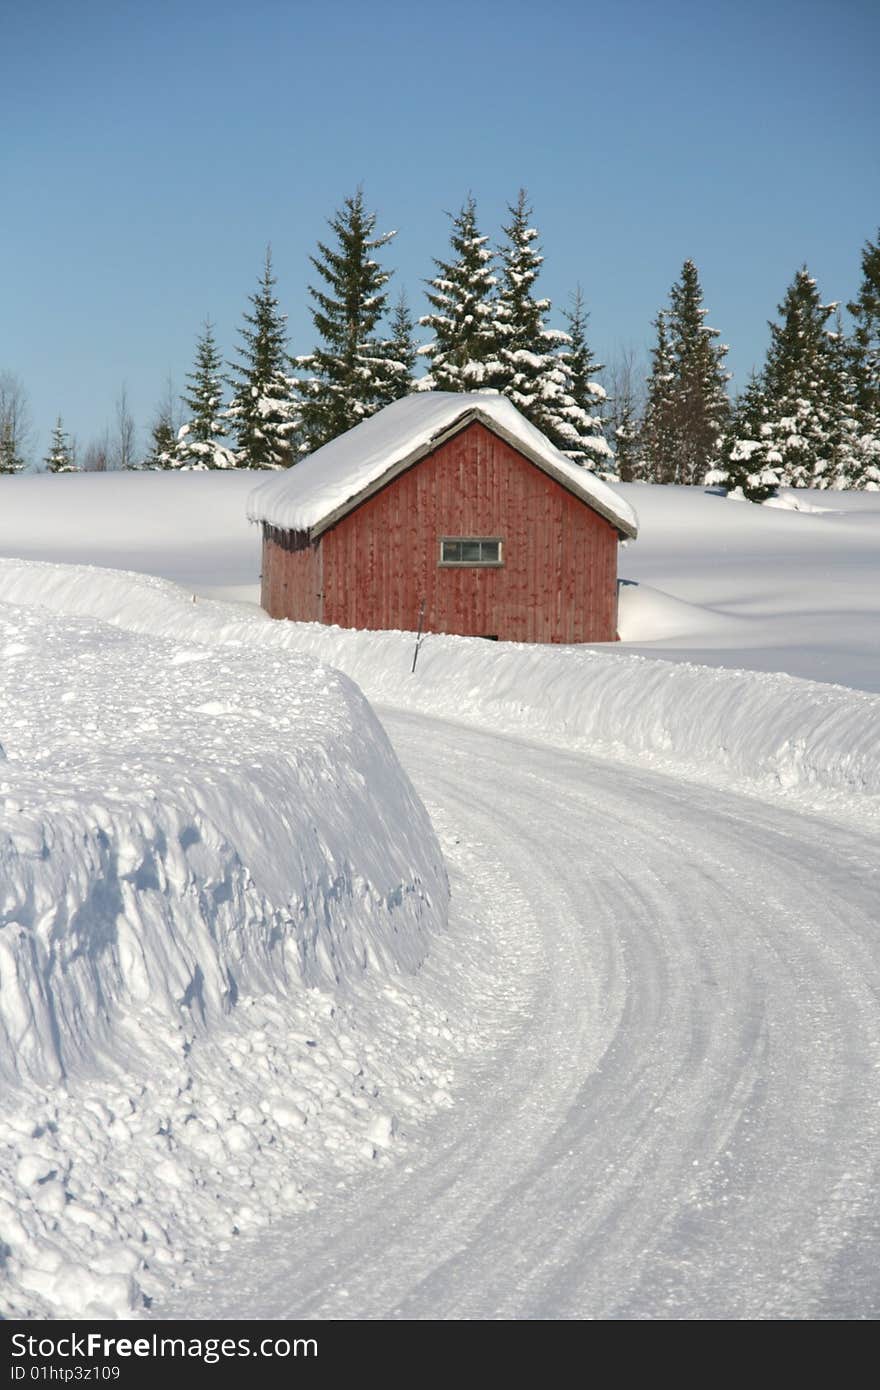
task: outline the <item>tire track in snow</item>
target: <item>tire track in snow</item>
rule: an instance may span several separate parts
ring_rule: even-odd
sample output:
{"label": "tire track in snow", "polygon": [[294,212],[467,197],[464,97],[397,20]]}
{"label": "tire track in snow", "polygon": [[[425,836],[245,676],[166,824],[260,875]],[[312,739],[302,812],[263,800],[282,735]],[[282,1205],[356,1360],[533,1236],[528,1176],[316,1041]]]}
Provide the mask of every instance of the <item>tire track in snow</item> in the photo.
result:
{"label": "tire track in snow", "polygon": [[463,924],[436,949],[422,988],[449,997],[451,1015],[479,1015],[485,1049],[459,1076],[455,1109],[428,1131],[407,1163],[240,1254],[233,1271],[234,1301],[212,1280],[182,1315],[408,1318],[872,1317],[880,1311],[878,1172],[880,1149],[880,873],[876,839],[733,795],[428,718],[385,712],[395,746],[444,835]]}

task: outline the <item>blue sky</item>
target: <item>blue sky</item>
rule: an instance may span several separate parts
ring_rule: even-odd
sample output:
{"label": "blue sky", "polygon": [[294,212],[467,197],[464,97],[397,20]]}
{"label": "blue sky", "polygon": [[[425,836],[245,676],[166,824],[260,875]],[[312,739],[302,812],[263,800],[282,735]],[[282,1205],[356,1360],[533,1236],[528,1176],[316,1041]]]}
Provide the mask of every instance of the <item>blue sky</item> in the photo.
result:
{"label": "blue sky", "polygon": [[880,9],[875,0],[660,3],[638,0],[401,4],[262,0],[204,3],[1,0],[0,163],[5,210],[0,269],[0,367],[20,377],[29,395],[39,455],[58,412],[83,446],[109,422],[123,381],[143,436],[170,374],[181,387],[201,323],[210,314],[227,356],[270,241],[294,352],[314,346],[307,301],[308,257],[335,207],[360,183],[383,228],[400,229],[386,259],[417,313],[433,256],[447,252],[447,218],[473,190],[482,229],[495,237],[519,186],[529,189],[546,259],[541,288],[559,306],[580,281],[591,313],[592,346],[607,358],[623,348],[648,349],[653,319],[687,256],[697,261],[712,324],[722,331],[737,386],[764,357],[766,326],[798,265],[807,262],[826,299],[852,297],[858,286],[860,249],[880,224],[880,102],[877,97]]}

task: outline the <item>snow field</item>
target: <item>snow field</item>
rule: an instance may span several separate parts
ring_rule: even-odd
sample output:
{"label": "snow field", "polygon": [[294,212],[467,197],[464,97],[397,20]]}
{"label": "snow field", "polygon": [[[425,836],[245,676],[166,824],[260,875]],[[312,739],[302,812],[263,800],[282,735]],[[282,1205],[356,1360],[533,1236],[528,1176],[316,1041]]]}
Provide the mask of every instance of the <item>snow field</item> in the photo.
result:
{"label": "snow field", "polygon": [[880,574],[880,492],[783,490],[775,503],[756,506],[695,488],[630,484],[619,489],[638,510],[641,528],[638,541],[621,550],[619,572],[627,582],[621,589],[620,628],[623,649],[669,660],[774,672],[880,693],[878,578]]}
{"label": "snow field", "polygon": [[245,523],[246,499],[264,473],[233,470],[216,472],[116,472],[61,475],[27,474],[4,477],[0,501],[0,554],[69,563],[99,563],[107,567],[161,574],[201,594],[210,588],[217,597],[236,599],[259,598],[260,529]]}
{"label": "snow field", "polygon": [[[880,649],[878,645],[878,558],[880,554],[880,493],[784,490],[777,506],[757,506],[720,497],[702,488],[624,484],[613,491],[639,515],[639,540],[621,549],[619,571],[622,578],[619,654],[630,651],[666,660],[779,672],[880,693]],[[5,478],[0,493],[0,555],[138,571],[171,579],[196,595],[259,603],[260,529],[245,522],[246,506],[256,484],[278,482],[278,475],[235,470],[212,473],[139,473],[17,476]]]}
{"label": "snow field", "polygon": [[4,1311],[17,1316],[124,1316],[144,1305],[179,1260],[234,1233],[309,1203],[309,1176],[363,1164],[392,1144],[400,1122],[442,1103],[448,1076],[423,1058],[425,1029],[441,1024],[406,1003],[405,979],[423,960],[430,936],[445,925],[448,891],[443,860],[428,818],[363,697],[347,678],[309,659],[276,652],[200,646],[128,633],[92,620],[54,618],[41,609],[0,605],[0,1043],[0,1073],[5,1084],[0,1167],[0,1237],[5,1255]]}
{"label": "snow field", "polygon": [[422,644],[414,677],[411,673],[414,634],[362,632],[268,620],[262,613],[211,601],[195,603],[166,581],[131,574],[107,576],[99,570],[0,560],[0,598],[103,618],[127,630],[178,635],[179,640],[308,653],[349,674],[372,701],[520,733],[744,791],[782,797],[804,808],[880,820],[880,696],[771,672],[735,670],[656,660],[617,649],[531,646],[428,635]]}

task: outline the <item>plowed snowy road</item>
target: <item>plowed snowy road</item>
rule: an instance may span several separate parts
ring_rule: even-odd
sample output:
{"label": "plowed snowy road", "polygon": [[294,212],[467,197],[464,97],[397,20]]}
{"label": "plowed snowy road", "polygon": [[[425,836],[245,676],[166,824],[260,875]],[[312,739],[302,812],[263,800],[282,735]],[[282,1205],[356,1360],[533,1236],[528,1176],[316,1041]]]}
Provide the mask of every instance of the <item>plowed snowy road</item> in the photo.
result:
{"label": "plowed snowy road", "polygon": [[368,1184],[250,1244],[159,1316],[411,1318],[664,1318],[871,1317],[880,1314],[880,851],[876,838],[721,792],[428,718],[384,712],[386,726],[440,833],[451,867],[457,919],[418,987],[448,997],[452,1020],[467,1018],[481,1044],[457,1070],[455,1105],[412,1145],[405,1164],[388,1165]]}

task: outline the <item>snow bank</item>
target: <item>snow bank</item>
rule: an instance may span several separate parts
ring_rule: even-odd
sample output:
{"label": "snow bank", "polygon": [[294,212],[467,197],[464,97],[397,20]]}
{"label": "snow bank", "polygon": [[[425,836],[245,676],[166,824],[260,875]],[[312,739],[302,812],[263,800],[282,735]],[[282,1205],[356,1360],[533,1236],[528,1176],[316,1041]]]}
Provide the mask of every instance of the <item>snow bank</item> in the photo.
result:
{"label": "snow bank", "polygon": [[[204,1261],[217,1241],[311,1202],[310,1189],[375,1157],[396,1132],[397,1116],[432,1111],[447,1078],[425,1062],[427,1020],[402,1004],[405,982],[446,920],[448,887],[433,829],[368,704],[349,679],[306,656],[252,647],[208,646],[127,632],[100,622],[0,604],[0,1076],[6,1085],[0,1131],[0,1243],[6,1255],[2,1311],[19,1316],[127,1316],[199,1248]],[[96,593],[151,587],[147,580],[92,572]],[[349,1020],[370,1009],[367,1027]]]}
{"label": "snow bank", "polygon": [[483,642],[478,639],[430,636],[422,644],[415,675],[410,674],[414,643],[413,634],[360,632],[268,620],[265,615],[214,602],[190,604],[178,588],[164,581],[121,575],[106,580],[99,571],[0,561],[0,597],[26,604],[42,603],[61,611],[96,614],[131,630],[166,633],[205,643],[308,652],[350,674],[371,700],[525,734],[743,789],[798,798],[806,806],[867,814],[869,798],[880,798],[880,696],[768,672],[741,671],[668,662],[601,648],[536,646]]}
{"label": "snow bank", "polygon": [[306,657],[197,647],[124,633],[93,622],[53,620],[37,610],[0,611],[0,696],[6,753],[0,783],[0,1035],[3,1078],[55,1079],[94,1064],[122,1009],[148,1001],[175,1026],[185,1017],[201,1027],[226,1015],[241,992],[297,983],[332,984],[378,964],[384,971],[415,970],[424,955],[428,930],[441,926],[446,898],[441,856],[429,821],[366,702],[349,680]]}
{"label": "snow bank", "polygon": [[628,643],[647,642],[702,634],[716,636],[719,632],[740,631],[748,624],[729,615],[679,599],[654,587],[632,581],[624,581],[619,589],[618,631],[621,640]]}

